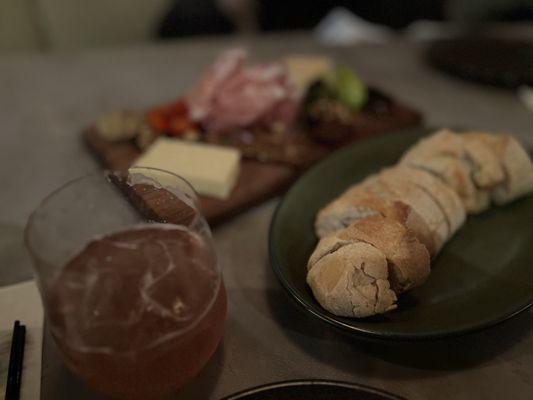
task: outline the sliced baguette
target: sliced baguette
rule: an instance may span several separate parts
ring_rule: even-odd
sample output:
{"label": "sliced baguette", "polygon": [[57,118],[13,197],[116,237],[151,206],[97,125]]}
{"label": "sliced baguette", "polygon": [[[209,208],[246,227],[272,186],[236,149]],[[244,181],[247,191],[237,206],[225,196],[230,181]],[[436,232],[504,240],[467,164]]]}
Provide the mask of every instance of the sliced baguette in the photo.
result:
{"label": "sliced baguette", "polygon": [[530,157],[520,143],[510,135],[497,135],[480,132],[469,132],[464,135],[472,140],[480,140],[487,144],[492,150],[501,164],[504,175],[504,181],[493,188],[491,193],[493,201],[499,205],[505,204],[530,192],[533,191],[533,166]]}
{"label": "sliced baguette", "polygon": [[[311,288],[315,297],[322,307],[336,315],[361,318],[386,312],[395,308],[396,296],[389,286],[387,261],[384,254],[370,244],[359,242],[350,242],[346,243],[341,239],[342,244],[336,244],[328,243],[327,248],[335,248],[335,250],[324,252],[319,249],[327,238],[323,238],[317,247],[323,256],[319,257],[315,256],[315,260],[308,271],[307,282]],[[327,240],[338,239],[334,235]]]}
{"label": "sliced baguette", "polygon": [[341,240],[355,242],[360,241],[371,244],[383,253],[387,259],[389,266],[389,281],[392,289],[398,294],[422,284],[430,274],[430,256],[425,246],[402,224],[392,219],[374,216],[363,219],[351,225],[335,235]]}
{"label": "sliced baguette", "polygon": [[476,187],[472,179],[472,171],[467,162],[455,157],[445,156],[435,156],[430,158],[414,160],[410,160],[407,165],[433,173],[451,187],[459,196],[467,212],[476,214],[486,210],[490,205],[490,192],[485,189],[481,189]]}
{"label": "sliced baguette", "polygon": [[473,182],[478,187],[482,189],[486,189],[501,183],[505,177],[501,166],[496,156],[490,147],[484,141],[472,136],[456,133],[444,128],[429,137],[422,139],[401,157],[400,163],[404,164],[417,163],[423,160],[439,156],[445,156],[459,159],[469,167]]}
{"label": "sliced baguette", "polygon": [[[321,306],[338,315],[361,317],[385,312],[396,307],[396,295],[422,284],[428,277],[430,270],[430,253],[435,254],[445,242],[464,222],[466,212],[480,212],[489,207],[491,199],[498,204],[504,204],[533,190],[533,165],[527,153],[515,139],[507,135],[495,135],[479,132],[469,132],[459,135],[446,129],[421,141],[405,154],[400,165],[380,172],[351,187],[339,198],[320,211],[315,224],[324,226],[324,236],[309,259],[307,281]],[[421,239],[413,227],[413,215],[426,228],[428,243]]]}
{"label": "sliced baguette", "polygon": [[486,142],[475,137],[463,134],[460,134],[464,142],[465,150],[468,158],[475,167],[472,172],[472,178],[477,187],[484,189],[489,189],[502,183],[505,178],[505,174],[496,154]]}
{"label": "sliced baguette", "polygon": [[464,144],[459,135],[448,129],[441,129],[431,135],[424,137],[406,151],[401,158],[400,163],[431,157],[438,155],[445,155],[459,158],[463,158],[465,153]]}
{"label": "sliced baguette", "polygon": [[395,218],[391,215],[390,217],[405,225],[409,229],[413,232],[420,242],[424,244],[432,256],[436,255],[440,250],[446,239],[447,229],[444,216],[441,212],[437,205],[432,202],[416,188],[384,181],[379,174],[373,174],[362,182],[361,186],[367,192],[385,199],[403,204],[410,210],[406,217],[403,218],[399,217]]}
{"label": "sliced baguette", "polygon": [[382,175],[399,182],[408,182],[421,188],[432,197],[435,202],[439,206],[446,218],[449,230],[448,237],[452,236],[462,225],[466,218],[466,214],[465,209],[460,199],[454,190],[434,175],[426,171],[408,166],[399,166],[382,171]]}
{"label": "sliced baguette", "polygon": [[372,215],[381,215],[395,220],[403,224],[414,233],[417,238],[427,247],[431,255],[435,255],[438,249],[432,234],[425,220],[411,207],[383,189],[377,194],[365,189],[365,184],[361,185],[355,185],[338,198],[331,202],[318,213],[315,222],[315,230],[318,237],[323,237],[345,228],[354,222]]}
{"label": "sliced baguette", "polygon": [[377,209],[379,206],[370,207],[366,204],[360,202],[345,195],[342,195],[330,203],[320,210],[315,220],[315,232],[319,238],[324,237],[330,234],[345,228],[352,223],[363,218],[374,215],[382,215],[382,212]]}
{"label": "sliced baguette", "polygon": [[450,231],[446,216],[440,207],[431,196],[423,189],[418,186],[406,181],[399,181],[386,174],[380,174],[376,176],[381,186],[385,187],[395,198],[410,206],[425,222],[431,234],[433,245],[431,248],[428,247],[432,255],[437,253],[448,239]]}
{"label": "sliced baguette", "polygon": [[308,261],[307,268],[309,270],[321,259],[327,255],[333,253],[342,247],[351,243],[351,241],[347,240],[343,240],[333,234],[320,239],[315,249],[311,255]]}

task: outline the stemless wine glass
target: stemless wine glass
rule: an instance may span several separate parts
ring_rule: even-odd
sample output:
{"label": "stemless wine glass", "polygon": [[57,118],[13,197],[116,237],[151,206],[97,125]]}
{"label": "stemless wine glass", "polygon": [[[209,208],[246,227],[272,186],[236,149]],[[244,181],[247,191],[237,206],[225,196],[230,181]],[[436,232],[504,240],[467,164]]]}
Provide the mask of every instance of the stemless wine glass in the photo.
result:
{"label": "stemless wine glass", "polygon": [[215,350],[222,336],[226,311],[226,296],[220,270],[217,264],[209,228],[199,209],[197,198],[191,186],[184,179],[165,171],[149,168],[135,167],[123,172],[109,171],[84,177],[68,183],[45,198],[29,219],[25,233],[26,244],[31,254],[50,330],[66,363],[87,385],[112,398],[123,399],[146,399],[159,398],[175,390],[192,378],[203,368]]}

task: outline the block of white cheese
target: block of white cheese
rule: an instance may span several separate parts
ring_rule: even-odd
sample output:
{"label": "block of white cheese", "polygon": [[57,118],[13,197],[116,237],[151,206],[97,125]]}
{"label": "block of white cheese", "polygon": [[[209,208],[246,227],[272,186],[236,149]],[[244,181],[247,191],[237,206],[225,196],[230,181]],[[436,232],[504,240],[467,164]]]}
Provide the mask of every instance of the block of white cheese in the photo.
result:
{"label": "block of white cheese", "polygon": [[221,199],[227,199],[235,185],[238,177],[240,164],[240,151],[233,148],[186,141],[164,137],[160,137],[134,162],[134,166],[156,168],[168,171],[178,175],[187,180],[199,194],[215,197]]}

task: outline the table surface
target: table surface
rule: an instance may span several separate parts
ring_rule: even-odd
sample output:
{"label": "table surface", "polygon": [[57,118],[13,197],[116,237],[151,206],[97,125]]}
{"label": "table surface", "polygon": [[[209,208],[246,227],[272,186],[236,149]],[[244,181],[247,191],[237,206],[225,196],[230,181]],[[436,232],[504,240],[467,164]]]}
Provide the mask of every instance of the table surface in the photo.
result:
{"label": "table surface", "polygon": [[[80,140],[80,129],[103,113],[116,108],[142,108],[174,98],[193,82],[219,51],[234,45],[244,45],[255,59],[267,59],[289,53],[325,53],[355,68],[366,80],[401,98],[424,112],[427,124],[434,126],[467,126],[512,132],[533,148],[533,113],[527,111],[512,92],[465,83],[427,67],[421,59],[423,45],[401,41],[387,44],[363,44],[352,47],[326,47],[317,45],[309,35],[297,34],[256,38],[224,38],[182,41],[79,53],[47,55],[20,55],[0,58],[0,179],[2,183],[0,217],[0,286],[31,277],[30,262],[22,244],[22,230],[29,214],[46,194],[66,181],[100,168]],[[303,378],[318,378],[344,380],[378,387],[412,399],[531,399],[533,394],[533,311],[527,311],[504,323],[482,332],[454,339],[417,343],[373,343],[341,334],[302,312],[286,295],[270,269],[267,251],[267,233],[277,199],[250,210],[215,230],[214,239],[229,295],[229,313],[223,342],[202,374],[173,398],[180,399],[215,399],[252,386],[276,381]],[[42,400],[99,399],[84,387],[62,364],[47,333],[43,358]]]}

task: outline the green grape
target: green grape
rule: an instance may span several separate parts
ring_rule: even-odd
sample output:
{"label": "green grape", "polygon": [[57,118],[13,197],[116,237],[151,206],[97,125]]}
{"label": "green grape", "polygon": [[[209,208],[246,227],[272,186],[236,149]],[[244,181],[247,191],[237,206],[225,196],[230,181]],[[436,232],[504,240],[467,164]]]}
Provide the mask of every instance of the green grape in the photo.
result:
{"label": "green grape", "polygon": [[361,109],[367,101],[367,89],[365,85],[357,75],[350,69],[346,67],[338,67],[333,70],[332,75],[327,79],[333,87],[336,94],[337,99],[343,104],[353,111],[357,111]]}

